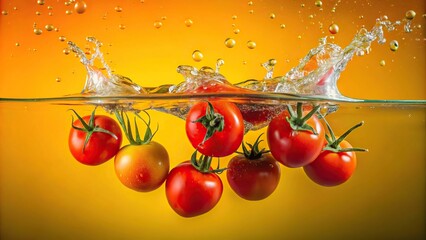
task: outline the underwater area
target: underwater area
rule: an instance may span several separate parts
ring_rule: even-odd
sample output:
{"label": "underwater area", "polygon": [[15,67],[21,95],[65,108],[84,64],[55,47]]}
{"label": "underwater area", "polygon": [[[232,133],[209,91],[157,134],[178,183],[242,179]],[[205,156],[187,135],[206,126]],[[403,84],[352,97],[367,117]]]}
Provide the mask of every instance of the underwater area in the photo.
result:
{"label": "underwater area", "polygon": [[[307,1],[299,0],[176,1],[158,0],[99,1],[89,0],[0,0],[0,239],[275,239],[424,239],[426,235],[426,87],[425,54],[426,2],[419,0],[406,1],[386,0],[382,1],[362,0]],[[195,150],[187,136],[185,120],[196,103],[217,100],[234,103],[241,112],[244,122],[244,143],[253,143],[262,133],[260,147],[268,149],[268,126],[280,113],[303,102],[305,109],[316,105],[336,135],[340,135],[359,122],[364,123],[346,138],[354,147],[368,149],[368,152],[356,152],[357,164],[353,175],[345,183],[329,187],[319,185],[310,179],[302,167],[288,167],[280,163],[280,178],[277,188],[265,199],[254,201],[244,199],[235,193],[227,177],[227,170],[217,175],[223,184],[223,193],[213,209],[193,217],[181,217],[171,206],[165,183],[151,192],[139,192],[124,186],[115,169],[114,158],[95,166],[84,165],[74,158],[68,144],[72,124],[77,118],[73,110],[82,116],[90,115],[96,106],[96,114],[108,116],[117,120],[117,111],[127,112],[133,122],[133,113],[148,113],[154,133],[153,140],[167,149],[171,170],[183,162],[190,160]],[[237,153],[213,159],[212,166],[226,167]],[[130,141],[123,135],[122,147]],[[138,128],[145,129],[142,120]]]}

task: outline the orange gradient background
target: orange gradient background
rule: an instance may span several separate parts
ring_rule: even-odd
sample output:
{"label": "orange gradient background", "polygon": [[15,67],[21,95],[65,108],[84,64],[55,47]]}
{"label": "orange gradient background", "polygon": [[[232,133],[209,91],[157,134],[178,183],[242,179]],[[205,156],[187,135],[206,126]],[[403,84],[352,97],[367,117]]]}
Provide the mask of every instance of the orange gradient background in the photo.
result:
{"label": "orange gradient background", "polygon": [[[221,201],[210,213],[191,219],[182,219],[169,208],[163,186],[151,193],[137,193],[121,185],[115,175],[112,160],[98,167],[83,166],[73,159],[67,148],[67,139],[71,118],[70,107],[44,103],[0,103],[0,239],[186,239],[190,238],[215,239],[341,239],[392,238],[423,239],[425,235],[425,108],[359,105],[345,105],[329,119],[336,132],[341,133],[363,119],[367,123],[348,138],[354,145],[369,148],[370,152],[358,154],[359,162],[357,171],[350,181],[338,187],[328,188],[317,186],[309,180],[301,169],[281,168],[282,178],[277,190],[267,199],[257,202],[242,201],[228,186],[225,174],[221,175],[224,191]],[[24,98],[57,97],[80,92],[86,76],[85,69],[73,53],[63,54],[67,41],[72,41],[89,51],[92,46],[85,41],[86,36],[94,36],[103,43],[102,53],[114,72],[128,77],[141,86],[155,86],[163,84],[176,84],[184,80],[176,71],[178,65],[213,66],[219,57],[225,60],[220,72],[231,82],[235,83],[250,79],[262,79],[266,72],[260,65],[273,57],[277,60],[274,76],[283,75],[298,63],[318,42],[319,38],[327,36],[329,41],[345,47],[361,27],[372,28],[376,18],[385,15],[391,20],[403,19],[407,10],[413,10],[418,14],[413,22],[413,33],[404,33],[401,25],[396,32],[386,33],[387,42],[383,45],[373,42],[371,54],[352,59],[338,82],[339,89],[345,96],[368,99],[425,99],[425,1],[323,1],[322,9],[314,5],[315,1],[249,1],[164,1],[144,0],[98,1],[86,0],[87,8],[83,14],[76,14],[73,3],[67,6],[64,1],[46,0],[42,6],[35,0],[3,0],[0,5],[0,98]],[[153,120],[161,125],[155,139],[168,149],[172,167],[189,158],[193,150],[186,138],[183,121],[172,116],[150,110]],[[334,22],[341,30],[332,39],[327,27]],[[90,114],[93,106],[71,106],[82,114]],[[192,59],[193,50],[200,50],[205,56],[200,63]],[[253,141],[264,129],[246,134],[246,141]],[[393,53],[389,48],[390,40],[398,40],[400,47]],[[236,40],[235,48],[227,48],[223,42],[230,37]],[[245,45],[250,39],[258,44],[254,50]],[[52,24],[59,31],[46,31],[46,24]],[[40,36],[33,33],[34,25],[44,31]],[[155,20],[164,24],[158,29],[154,27]],[[185,24],[186,18],[194,22],[189,28]],[[234,28],[241,29],[238,34],[233,33]],[[225,165],[230,157],[221,159]],[[385,67],[378,64],[385,59]],[[115,10],[119,5],[121,12]]]}

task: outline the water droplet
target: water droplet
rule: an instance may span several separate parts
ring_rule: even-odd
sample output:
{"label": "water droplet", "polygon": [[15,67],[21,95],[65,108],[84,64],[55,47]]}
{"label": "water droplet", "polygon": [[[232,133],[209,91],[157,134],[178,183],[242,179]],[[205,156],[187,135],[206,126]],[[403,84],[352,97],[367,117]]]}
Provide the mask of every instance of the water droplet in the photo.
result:
{"label": "water droplet", "polygon": [[223,59],[219,58],[218,60],[217,58],[216,65],[216,71],[214,72],[219,73],[220,71],[220,67],[225,64],[225,61]]}
{"label": "water droplet", "polygon": [[399,45],[398,41],[394,40],[393,39],[390,43],[390,49],[393,51],[397,51],[399,47]]}
{"label": "water droplet", "polygon": [[285,24],[281,24],[280,27],[282,29],[286,28],[286,25]]}
{"label": "water droplet", "polygon": [[48,6],[47,9],[49,10],[53,10],[53,7],[52,6]]}
{"label": "water droplet", "polygon": [[40,11],[36,11],[36,13],[35,14],[39,16],[40,14],[41,16],[41,12]]}
{"label": "water droplet", "polygon": [[13,10],[15,10],[15,11],[19,9],[15,6],[14,8],[13,6]]}
{"label": "water droplet", "polygon": [[154,27],[158,29],[162,27],[163,25],[164,24],[160,21],[155,21],[154,23]]}
{"label": "water droplet", "polygon": [[67,55],[70,53],[70,49],[68,48],[64,48],[63,51],[64,54]]}
{"label": "water droplet", "polygon": [[248,4],[249,6],[253,6],[254,2],[253,4],[253,1],[249,1]]}
{"label": "water droplet", "polygon": [[65,36],[61,36],[60,35],[59,40],[63,42],[64,40],[65,42],[66,38]]}
{"label": "water droplet", "polygon": [[313,19],[314,18],[314,14],[313,16],[312,14],[308,16],[309,19]]}
{"label": "water droplet", "polygon": [[65,13],[67,15],[71,15],[73,12],[70,10],[66,10]]}
{"label": "water droplet", "polygon": [[304,8],[305,6],[304,2],[303,4],[302,2],[301,7]]}
{"label": "water droplet", "polygon": [[71,2],[65,2],[65,4],[64,2],[65,6],[70,6],[71,4]]}
{"label": "water droplet", "polygon": [[329,32],[332,34],[337,34],[339,31],[339,27],[338,25],[334,23],[335,24],[331,24],[329,27]]}
{"label": "water droplet", "polygon": [[45,25],[45,29],[48,31],[50,31],[54,30],[54,26],[50,24],[46,24],[48,25]]}
{"label": "water droplet", "polygon": [[83,14],[86,10],[87,8],[87,4],[83,1],[80,1],[76,2],[74,6],[74,10],[79,14]]}
{"label": "water droplet", "polygon": [[379,63],[381,67],[382,65],[382,67],[386,65],[386,64],[385,60],[381,60]]}
{"label": "water droplet", "polygon": [[117,12],[122,12],[123,9],[121,8],[123,7],[117,6],[115,8],[116,13]]}
{"label": "water droplet", "polygon": [[203,54],[200,52],[202,51],[196,50],[192,53],[192,57],[194,61],[199,62],[203,59]]}
{"label": "water droplet", "polygon": [[253,49],[256,48],[257,44],[253,41],[251,41],[251,40],[247,42],[247,46],[249,49]]}
{"label": "water droplet", "polygon": [[240,33],[240,29],[236,28],[233,30],[234,35],[235,34],[236,34]]}
{"label": "water droplet", "polygon": [[21,43],[17,42],[16,41],[15,46],[19,47],[21,45],[19,44]]}
{"label": "water droplet", "polygon": [[231,38],[227,38],[225,41],[225,46],[229,48],[233,48],[235,46],[236,42],[235,40]]}
{"label": "water droplet", "polygon": [[162,16],[161,19],[163,20],[167,20],[167,16]]}
{"label": "water droplet", "polygon": [[193,25],[193,21],[190,19],[186,19],[185,22],[185,26],[190,27]]}
{"label": "water droplet", "polygon": [[406,12],[405,17],[406,19],[411,20],[415,18],[416,14],[416,12],[412,10],[410,10]]}
{"label": "water droplet", "polygon": [[2,15],[8,15],[8,11],[4,10],[2,11]]}
{"label": "water droplet", "polygon": [[277,60],[275,59],[269,59],[267,63],[267,64],[271,66],[275,66],[277,64]]}
{"label": "water droplet", "polygon": [[233,20],[237,19],[237,17],[238,16],[234,15],[232,17]]}
{"label": "water droplet", "polygon": [[318,0],[316,1],[315,2],[315,6],[320,7],[322,7],[323,4],[322,1]]}
{"label": "water droplet", "polygon": [[41,35],[42,34],[42,30],[38,28],[34,28],[34,30],[33,30],[36,35]]}
{"label": "water droplet", "polygon": [[361,15],[360,14],[359,19],[363,19],[364,17],[365,16]]}
{"label": "water droplet", "polygon": [[126,27],[124,24],[119,24],[119,29],[124,30]]}
{"label": "water droplet", "polygon": [[275,19],[276,17],[277,16],[273,13],[272,13],[269,15],[270,19]]}
{"label": "water droplet", "polygon": [[40,5],[44,5],[45,1],[43,0],[37,0],[37,4]]}
{"label": "water droplet", "polygon": [[60,77],[56,77],[55,81],[59,83],[60,81],[61,83],[61,78]]}
{"label": "water droplet", "polygon": [[298,39],[302,39],[302,36],[300,35],[297,36]]}

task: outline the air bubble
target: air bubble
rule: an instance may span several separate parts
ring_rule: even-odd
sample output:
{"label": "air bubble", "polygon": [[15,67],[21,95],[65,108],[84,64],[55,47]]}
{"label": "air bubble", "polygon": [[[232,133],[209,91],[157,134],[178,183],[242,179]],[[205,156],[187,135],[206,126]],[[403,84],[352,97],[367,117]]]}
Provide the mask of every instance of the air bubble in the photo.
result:
{"label": "air bubble", "polygon": [[126,27],[124,24],[119,24],[119,29],[124,30]]}
{"label": "air bubble", "polygon": [[339,27],[338,25],[334,23],[335,24],[331,24],[329,27],[329,32],[332,34],[337,34],[339,31]]}
{"label": "air bubble", "polygon": [[381,60],[379,63],[381,67],[382,65],[382,67],[386,65],[386,64],[385,60]]}
{"label": "air bubble", "polygon": [[249,49],[253,49],[256,48],[257,44],[253,41],[251,41],[251,40],[247,42],[247,46]]}
{"label": "air bubble", "polygon": [[286,25],[285,24],[281,24],[280,27],[282,29],[286,28]]}
{"label": "air bubble", "polygon": [[19,44],[21,43],[17,42],[16,41],[15,46],[19,47],[21,45]]}
{"label": "air bubble", "polygon": [[70,10],[66,10],[65,13],[67,15],[71,15],[73,12]]}
{"label": "air bubble", "polygon": [[397,51],[399,47],[399,45],[398,41],[394,40],[393,39],[390,43],[390,47],[391,51]]}
{"label": "air bubble", "polygon": [[196,50],[192,53],[192,57],[194,61],[199,62],[203,59],[203,54],[200,52],[202,51]]}
{"label": "air bubble", "polygon": [[47,9],[49,10],[53,10],[53,7],[52,6],[48,6]]}
{"label": "air bubble", "polygon": [[66,40],[66,37],[64,36],[60,36],[59,38],[59,42],[60,41],[62,42]]}
{"label": "air bubble", "polygon": [[235,28],[233,31],[234,34],[239,34],[240,33],[240,29],[239,28]]}
{"label": "air bubble", "polygon": [[231,38],[227,38],[225,41],[225,46],[229,48],[233,48],[235,46],[236,42],[235,40]]}
{"label": "air bubble", "polygon": [[40,11],[36,11],[36,13],[35,14],[39,16],[40,14],[41,16],[41,12]]}
{"label": "air bubble", "polygon": [[249,10],[249,14],[254,14],[254,10]]}
{"label": "air bubble", "polygon": [[2,15],[8,15],[8,11],[4,10],[2,11]]}
{"label": "air bubble", "polygon": [[61,78],[60,77],[56,77],[55,81],[59,83],[60,81],[61,83]]}
{"label": "air bubble", "polygon": [[86,10],[87,8],[87,4],[83,1],[80,1],[76,2],[74,6],[74,10],[79,14],[83,14]]}
{"label": "air bubble", "polygon": [[63,53],[66,55],[70,54],[71,50],[70,52],[70,49],[66,48],[64,50],[63,48]]}
{"label": "air bubble", "polygon": [[233,15],[232,18],[233,20],[237,19],[237,15]]}
{"label": "air bubble", "polygon": [[277,16],[273,13],[272,13],[269,15],[270,19],[275,19],[276,17]]}
{"label": "air bubble", "polygon": [[39,5],[44,5],[45,1],[43,0],[38,0],[37,3]]}
{"label": "air bubble", "polygon": [[253,1],[249,1],[248,4],[250,6],[252,6],[254,4]]}

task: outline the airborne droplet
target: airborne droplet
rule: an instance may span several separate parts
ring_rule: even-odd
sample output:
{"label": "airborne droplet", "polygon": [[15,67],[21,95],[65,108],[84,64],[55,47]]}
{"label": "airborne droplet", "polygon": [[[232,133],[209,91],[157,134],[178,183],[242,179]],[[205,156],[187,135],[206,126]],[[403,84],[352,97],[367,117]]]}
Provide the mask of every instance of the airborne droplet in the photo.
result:
{"label": "airborne droplet", "polygon": [[225,46],[229,48],[233,48],[235,46],[236,42],[235,40],[231,38],[227,38],[225,41]]}
{"label": "airborne droplet", "polygon": [[36,35],[41,35],[43,31],[42,30],[38,28],[34,28],[34,30],[33,30]]}
{"label": "airborne droplet", "polygon": [[202,51],[196,50],[192,53],[192,57],[194,61],[199,62],[203,59],[203,54],[200,52]]}
{"label": "airborne droplet", "polygon": [[155,21],[154,23],[154,27],[158,29],[162,27],[163,25],[164,24],[160,21]]}
{"label": "airborne droplet", "polygon": [[43,0],[38,0],[37,3],[39,5],[44,5],[45,1]]}
{"label": "airborne droplet", "polygon": [[193,25],[193,21],[190,19],[186,19],[185,22],[185,26],[190,27]]}
{"label": "airborne droplet", "polygon": [[339,31],[339,27],[338,25],[334,23],[335,24],[331,24],[329,27],[329,32],[332,34],[337,34]]}
{"label": "airborne droplet", "polygon": [[8,11],[4,10],[2,11],[2,15],[8,15]]}
{"label": "airborne droplet", "polygon": [[253,41],[251,41],[251,40],[247,42],[247,46],[249,49],[253,49],[256,48],[257,44]]}
{"label": "airborne droplet", "polygon": [[115,9],[116,12],[122,12],[123,11],[122,7],[118,6],[116,6]]}
{"label": "airborne droplet", "polygon": [[397,51],[399,47],[399,45],[398,41],[394,40],[393,39],[390,43],[390,49],[393,51]]}
{"label": "airborne droplet", "polygon": [[385,60],[381,60],[379,63],[381,67],[382,65],[382,67],[386,65],[386,64]]}
{"label": "airborne droplet", "polygon": [[87,7],[87,4],[83,1],[80,1],[76,2],[74,6],[74,10],[79,14],[81,14],[85,12]]}
{"label": "airborne droplet", "polygon": [[416,14],[416,12],[412,10],[410,10],[406,12],[405,17],[406,19],[411,20],[415,18]]}
{"label": "airborne droplet", "polygon": [[322,1],[318,0],[316,1],[315,2],[315,6],[320,7],[322,7],[322,3],[323,5]]}

